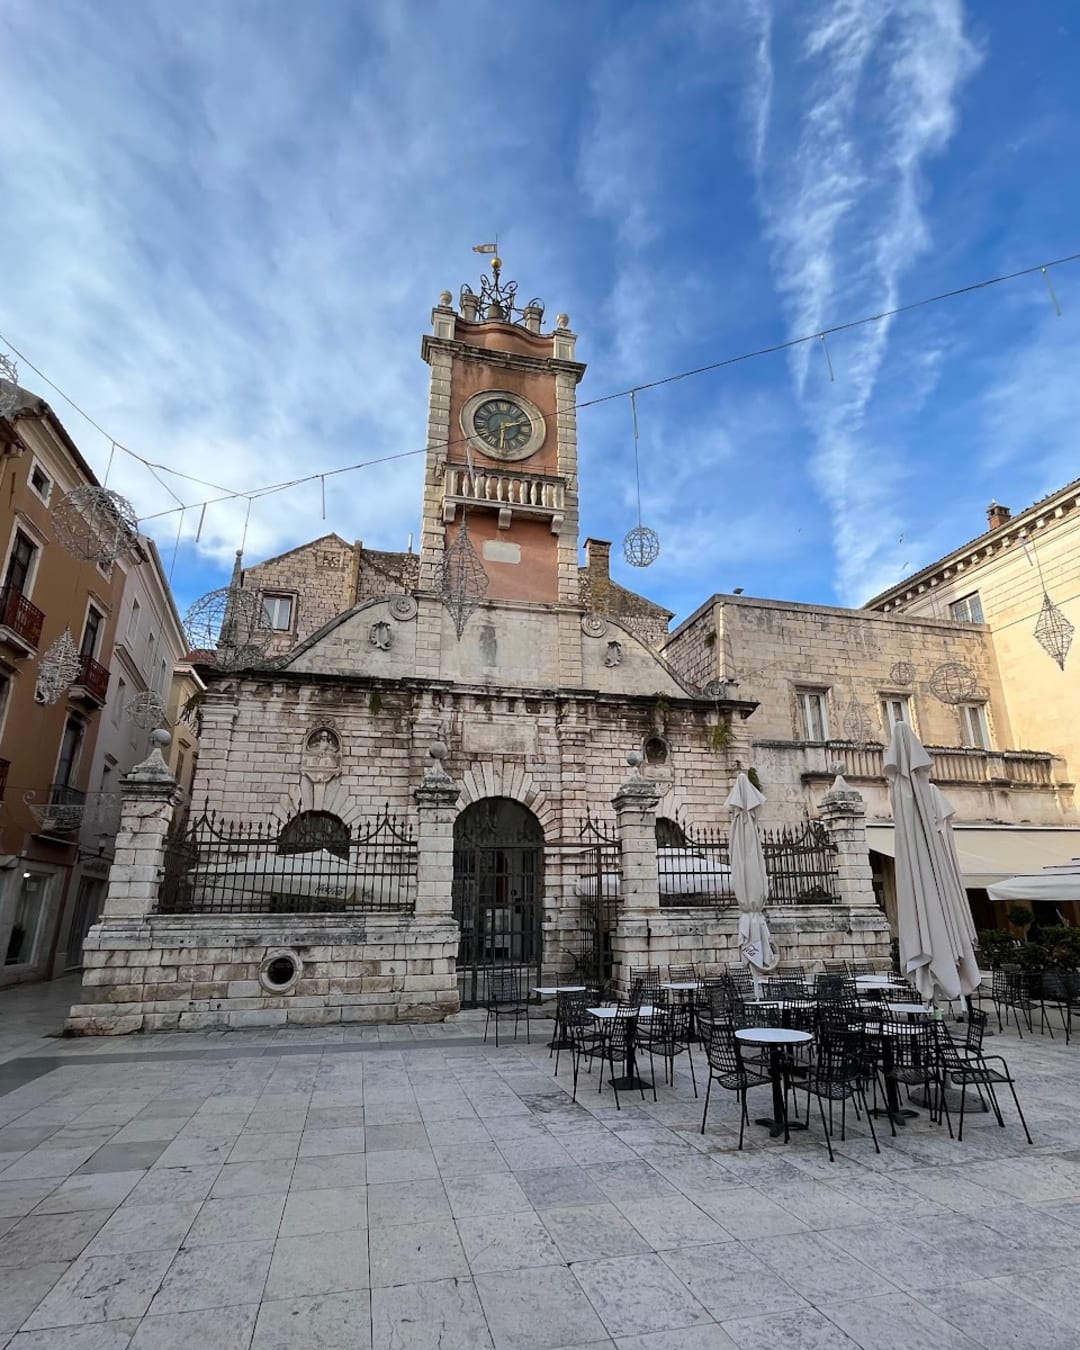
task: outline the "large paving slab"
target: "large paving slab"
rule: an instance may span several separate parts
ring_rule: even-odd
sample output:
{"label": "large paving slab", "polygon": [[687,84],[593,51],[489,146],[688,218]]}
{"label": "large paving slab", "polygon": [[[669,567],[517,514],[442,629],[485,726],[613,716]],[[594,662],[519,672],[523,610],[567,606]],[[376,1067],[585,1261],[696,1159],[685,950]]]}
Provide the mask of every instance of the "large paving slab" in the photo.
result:
{"label": "large paving slab", "polygon": [[[537,1020],[532,1043],[482,1044],[482,1018],[465,1013],[446,1026],[236,1032],[74,1041],[53,1038],[72,995],[69,981],[0,995],[0,1350],[151,1350],[201,1344],[220,1350],[406,1350],[479,1350],[757,1350],[1019,1350],[1076,1350],[1080,1327],[1080,1044],[1006,1032],[993,1040],[1012,1066],[1036,1144],[1028,1147],[1009,1102],[1005,1130],[979,1111],[966,1120],[963,1144],[921,1113],[875,1151],[864,1122],[852,1120],[830,1163],[817,1120],[786,1145],[752,1124],[740,1153],[737,1106],[729,1093],[714,1087],[706,1132],[683,1062],[673,1085],[615,1098],[583,1069],[575,1103],[566,1056],[557,1079]],[[768,1109],[767,1088],[750,1100],[751,1119]]]}

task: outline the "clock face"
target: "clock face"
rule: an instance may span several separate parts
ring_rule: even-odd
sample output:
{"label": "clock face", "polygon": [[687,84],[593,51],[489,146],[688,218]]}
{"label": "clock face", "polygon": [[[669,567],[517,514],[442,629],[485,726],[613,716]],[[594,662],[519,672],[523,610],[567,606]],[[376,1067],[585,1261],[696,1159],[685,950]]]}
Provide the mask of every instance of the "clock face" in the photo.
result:
{"label": "clock face", "polygon": [[495,456],[519,457],[533,439],[533,422],[528,412],[518,403],[506,397],[487,398],[472,411],[472,430],[475,435]]}

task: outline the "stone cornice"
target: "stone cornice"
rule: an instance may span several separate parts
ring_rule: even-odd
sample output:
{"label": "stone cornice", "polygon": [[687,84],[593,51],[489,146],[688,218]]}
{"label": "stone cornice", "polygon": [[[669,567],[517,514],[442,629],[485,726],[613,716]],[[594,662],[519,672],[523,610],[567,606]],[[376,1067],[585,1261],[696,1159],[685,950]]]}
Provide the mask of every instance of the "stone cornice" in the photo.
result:
{"label": "stone cornice", "polygon": [[449,353],[461,361],[484,365],[496,368],[517,370],[529,373],[550,374],[563,373],[572,375],[578,383],[584,375],[587,367],[584,363],[563,360],[552,357],[542,357],[477,347],[465,343],[457,339],[439,338],[426,333],[422,340],[422,355],[424,360],[430,362],[430,353],[437,350]]}

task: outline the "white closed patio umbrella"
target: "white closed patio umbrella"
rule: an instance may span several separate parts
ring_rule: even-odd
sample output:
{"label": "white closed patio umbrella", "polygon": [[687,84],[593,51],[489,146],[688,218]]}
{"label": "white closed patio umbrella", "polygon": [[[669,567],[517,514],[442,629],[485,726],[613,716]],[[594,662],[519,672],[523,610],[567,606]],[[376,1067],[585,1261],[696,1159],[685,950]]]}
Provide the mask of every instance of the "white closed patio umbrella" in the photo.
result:
{"label": "white closed patio umbrella", "polygon": [[324,849],[302,854],[262,853],[228,862],[193,869],[190,875],[194,901],[204,903],[265,895],[349,901],[362,881],[348,862]]}
{"label": "white closed patio umbrella", "polygon": [[731,808],[730,849],[731,886],[740,908],[739,929],[740,950],[756,976],[775,969],[779,961],[779,954],[773,942],[764,913],[764,906],[768,891],[768,881],[763,852],[756,824],[756,813],[767,799],[750,783],[746,774],[740,771],[726,803]]}
{"label": "white closed patio umbrella", "polygon": [[895,827],[895,868],[898,930],[901,972],[911,978],[926,1003],[939,996],[947,1001],[969,996],[978,986],[980,978],[973,950],[974,930],[958,862],[945,837],[952,811],[946,800],[930,782],[931,758],[909,725],[897,722],[884,761]]}

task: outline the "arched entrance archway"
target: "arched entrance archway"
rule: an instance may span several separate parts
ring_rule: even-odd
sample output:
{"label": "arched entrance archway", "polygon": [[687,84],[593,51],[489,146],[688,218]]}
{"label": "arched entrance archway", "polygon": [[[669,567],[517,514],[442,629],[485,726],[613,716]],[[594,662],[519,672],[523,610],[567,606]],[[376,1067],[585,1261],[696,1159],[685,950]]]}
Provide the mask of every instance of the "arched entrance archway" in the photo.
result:
{"label": "arched entrance archway", "polygon": [[473,1006],[484,996],[484,972],[494,967],[525,967],[529,978],[539,982],[542,957],[542,893],[544,832],[537,818],[529,809],[511,798],[491,797],[471,803],[455,819],[454,836],[453,910],[461,929],[458,962],[458,979],[462,1005]]}

